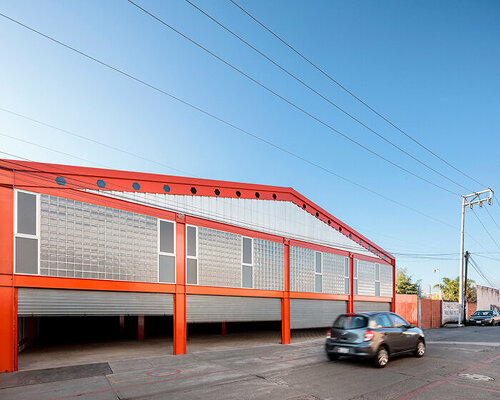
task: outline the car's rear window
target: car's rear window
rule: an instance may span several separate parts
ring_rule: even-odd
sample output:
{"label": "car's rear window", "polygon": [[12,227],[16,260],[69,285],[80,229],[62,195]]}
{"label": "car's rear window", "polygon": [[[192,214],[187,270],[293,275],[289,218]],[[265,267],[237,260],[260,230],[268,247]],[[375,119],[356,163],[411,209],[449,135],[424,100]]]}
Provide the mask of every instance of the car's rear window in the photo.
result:
{"label": "car's rear window", "polygon": [[358,329],[367,327],[368,323],[368,318],[364,316],[360,315],[340,315],[333,324],[333,328],[340,329]]}
{"label": "car's rear window", "polygon": [[478,311],[473,314],[473,315],[478,316],[488,316],[493,315],[493,312],[491,311]]}

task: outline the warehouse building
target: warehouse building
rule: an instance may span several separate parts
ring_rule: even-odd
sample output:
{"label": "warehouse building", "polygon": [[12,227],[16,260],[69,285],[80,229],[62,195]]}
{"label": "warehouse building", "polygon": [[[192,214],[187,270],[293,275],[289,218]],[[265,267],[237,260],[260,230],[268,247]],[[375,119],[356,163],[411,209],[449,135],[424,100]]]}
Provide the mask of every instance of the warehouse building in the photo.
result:
{"label": "warehouse building", "polygon": [[337,315],[345,312],[375,310],[394,310],[395,259],[387,252],[291,188],[258,185],[10,160],[0,160],[0,371],[16,371],[18,350],[32,339],[34,321],[58,320],[78,316],[99,317],[136,318],[138,338],[144,338],[144,319],[154,316],[167,316],[171,322],[174,354],[185,354],[188,324],[275,321],[281,325],[281,343],[289,344],[291,330],[329,326]]}

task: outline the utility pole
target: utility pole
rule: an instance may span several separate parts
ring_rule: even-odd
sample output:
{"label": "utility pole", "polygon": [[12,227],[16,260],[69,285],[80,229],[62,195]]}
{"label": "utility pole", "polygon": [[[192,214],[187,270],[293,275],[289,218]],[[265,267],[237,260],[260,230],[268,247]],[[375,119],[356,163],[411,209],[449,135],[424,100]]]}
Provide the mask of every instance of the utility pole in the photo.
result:
{"label": "utility pole", "polygon": [[[492,198],[494,193],[492,189],[489,188],[479,192],[475,192],[471,194],[467,195],[462,195],[462,200],[461,233],[460,258],[459,285],[459,312],[458,325],[461,326],[462,324],[462,311],[464,307],[464,302],[463,298],[464,288],[463,274],[464,270],[464,245],[465,223],[465,209],[467,205],[471,210],[474,204],[478,204],[481,208],[484,201],[489,205],[491,205]],[[486,198],[486,193],[488,195]]]}
{"label": "utility pole", "polygon": [[464,284],[464,303],[462,313],[463,311],[463,321],[466,321],[467,317],[466,309],[467,303],[467,290],[468,284],[467,286],[468,272],[468,266],[469,256],[470,254],[467,250],[465,253],[465,265]]}
{"label": "utility pole", "polygon": [[442,294],[441,281],[440,270],[439,268],[435,268],[433,271],[433,273],[438,273],[438,281],[439,295],[439,299],[442,300]]}

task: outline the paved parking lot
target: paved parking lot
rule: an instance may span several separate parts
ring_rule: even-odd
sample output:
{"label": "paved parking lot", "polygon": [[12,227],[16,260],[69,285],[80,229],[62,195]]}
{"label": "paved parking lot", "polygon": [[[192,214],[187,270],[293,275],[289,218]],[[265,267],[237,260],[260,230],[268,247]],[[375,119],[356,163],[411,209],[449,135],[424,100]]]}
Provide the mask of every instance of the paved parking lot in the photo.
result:
{"label": "paved parking lot", "polygon": [[291,345],[270,345],[197,352],[181,356],[154,356],[44,371],[28,371],[0,375],[0,399],[7,399],[235,399],[374,399],[500,399],[500,327],[469,327],[464,328],[427,330],[426,337],[428,342],[427,355],[423,358],[403,357],[392,360],[385,369],[374,369],[369,362],[345,359],[333,362],[327,361],[323,351],[323,339],[311,337]]}

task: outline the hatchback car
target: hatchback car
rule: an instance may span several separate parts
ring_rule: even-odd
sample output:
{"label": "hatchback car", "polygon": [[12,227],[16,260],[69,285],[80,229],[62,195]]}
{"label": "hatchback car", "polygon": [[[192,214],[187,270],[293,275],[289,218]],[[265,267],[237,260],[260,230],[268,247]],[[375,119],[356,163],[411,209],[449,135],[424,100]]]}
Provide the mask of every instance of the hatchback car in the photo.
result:
{"label": "hatchback car", "polygon": [[500,325],[500,313],[494,310],[478,310],[470,317],[469,321],[469,325],[492,325],[490,326]]}
{"label": "hatchback car", "polygon": [[391,356],[407,353],[412,353],[419,358],[425,354],[425,338],[422,330],[409,323],[397,314],[388,312],[343,313],[336,319],[332,327],[327,333],[325,348],[328,358],[333,361],[341,356],[348,356],[373,359],[376,367],[382,368],[386,366]]}

